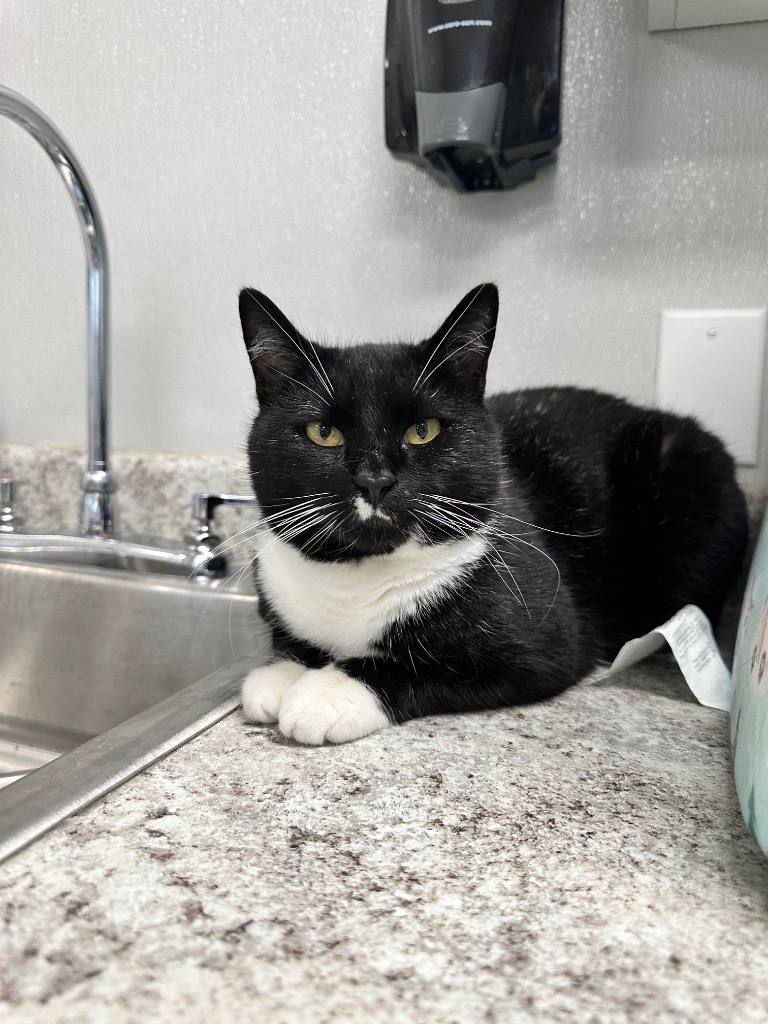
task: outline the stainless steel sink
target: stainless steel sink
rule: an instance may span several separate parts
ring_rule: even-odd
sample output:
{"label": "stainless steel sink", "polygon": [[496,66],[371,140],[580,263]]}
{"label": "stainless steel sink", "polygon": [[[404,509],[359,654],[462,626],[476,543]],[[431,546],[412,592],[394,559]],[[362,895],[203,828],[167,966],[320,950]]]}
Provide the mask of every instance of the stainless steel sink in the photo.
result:
{"label": "stainless steel sink", "polygon": [[239,703],[239,683],[247,671],[266,660],[269,646],[254,593],[243,585],[217,588],[212,581],[191,582],[170,575],[39,562],[0,547],[0,786],[0,860],[232,710]]}
{"label": "stainless steel sink", "polygon": [[19,532],[24,520],[15,506],[15,480],[0,473],[0,782],[0,860],[236,707],[240,679],[250,667],[265,660],[267,649],[254,595],[239,588],[217,588],[213,577],[226,577],[227,568],[211,525],[218,505],[253,506],[253,497],[200,492],[195,526],[183,544],[117,539],[117,478],[112,470],[109,437],[109,260],[103,224],[91,185],[69,144],[49,118],[21,95],[0,84],[0,115],[9,117],[37,140],[54,163],[73,201],[85,244],[87,271],[88,391],[88,462],[81,481],[80,537],[30,536]]}

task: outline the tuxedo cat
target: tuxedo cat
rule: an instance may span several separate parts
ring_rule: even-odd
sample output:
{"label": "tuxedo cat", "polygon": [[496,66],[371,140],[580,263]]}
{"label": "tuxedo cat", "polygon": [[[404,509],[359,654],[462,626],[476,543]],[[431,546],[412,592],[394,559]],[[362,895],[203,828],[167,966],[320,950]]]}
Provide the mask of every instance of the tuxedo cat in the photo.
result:
{"label": "tuxedo cat", "polygon": [[466,296],[432,337],[417,344],[395,343],[329,347],[304,338],[267,297],[247,288],[240,295],[241,319],[260,406],[248,442],[253,487],[262,513],[255,570],[261,609],[274,637],[275,661],[249,675],[243,686],[243,715],[252,722],[277,723],[281,732],[301,743],[345,742],[414,717],[442,712],[495,708],[552,697],[580,679],[599,662],[612,659],[624,642],[657,626],[687,603],[697,604],[715,621],[743,556],[747,536],[745,501],[734,480],[734,462],[719,441],[691,419],[641,408],[609,395],[569,387],[532,389],[485,398],[486,369],[497,323],[498,291],[486,283]]}

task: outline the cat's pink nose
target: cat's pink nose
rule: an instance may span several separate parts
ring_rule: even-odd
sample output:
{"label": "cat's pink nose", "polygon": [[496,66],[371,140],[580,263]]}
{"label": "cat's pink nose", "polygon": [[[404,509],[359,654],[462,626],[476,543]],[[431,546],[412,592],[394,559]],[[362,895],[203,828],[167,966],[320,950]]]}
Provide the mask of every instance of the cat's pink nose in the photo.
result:
{"label": "cat's pink nose", "polygon": [[396,477],[390,472],[386,470],[375,472],[368,470],[360,470],[355,477],[355,483],[364,493],[374,508],[378,507],[384,493],[390,490],[396,482]]}

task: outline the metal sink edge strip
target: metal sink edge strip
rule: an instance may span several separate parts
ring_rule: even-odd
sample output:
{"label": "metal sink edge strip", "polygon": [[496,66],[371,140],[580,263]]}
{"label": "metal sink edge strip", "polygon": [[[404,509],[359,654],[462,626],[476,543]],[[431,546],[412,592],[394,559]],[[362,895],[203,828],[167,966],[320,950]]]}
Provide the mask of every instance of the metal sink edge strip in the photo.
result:
{"label": "metal sink edge strip", "polygon": [[255,655],[218,670],[157,704],[83,744],[0,791],[0,862],[15,854],[73,814],[84,809],[113,789],[225,717],[240,705],[240,683],[249,670],[264,663],[264,655]]}

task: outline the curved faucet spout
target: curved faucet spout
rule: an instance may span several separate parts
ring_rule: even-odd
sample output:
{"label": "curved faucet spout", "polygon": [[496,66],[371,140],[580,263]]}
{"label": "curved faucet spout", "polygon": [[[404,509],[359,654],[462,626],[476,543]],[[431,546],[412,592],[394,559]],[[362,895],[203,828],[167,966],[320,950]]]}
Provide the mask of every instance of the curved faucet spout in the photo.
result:
{"label": "curved faucet spout", "polygon": [[80,524],[82,534],[89,536],[114,536],[116,531],[114,491],[119,487],[110,467],[108,386],[109,362],[109,269],[105,231],[93,191],[83,169],[69,144],[47,116],[19,93],[0,85],[0,113],[20,125],[41,144],[60,173],[73,200],[85,241],[87,264],[88,365],[89,369],[88,466],[82,480],[83,496]]}

